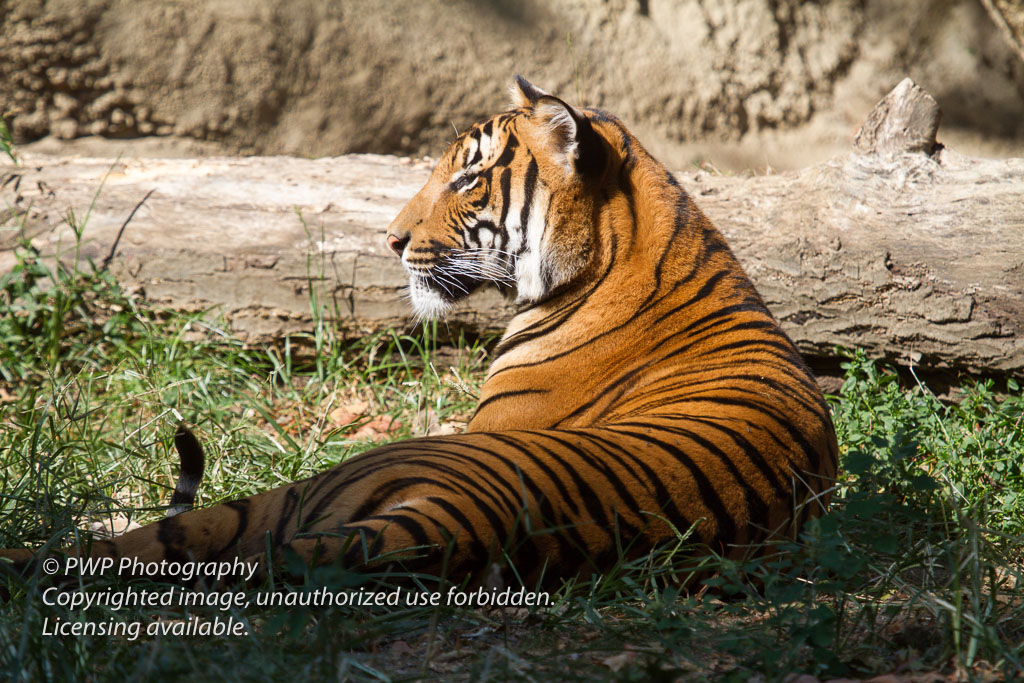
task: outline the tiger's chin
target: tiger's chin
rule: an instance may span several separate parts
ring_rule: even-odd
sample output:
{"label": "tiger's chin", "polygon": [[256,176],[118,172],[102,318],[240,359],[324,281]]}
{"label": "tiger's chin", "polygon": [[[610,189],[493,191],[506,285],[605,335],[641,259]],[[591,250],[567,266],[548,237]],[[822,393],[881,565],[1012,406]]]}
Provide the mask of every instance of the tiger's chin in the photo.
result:
{"label": "tiger's chin", "polygon": [[417,278],[411,278],[410,285],[410,292],[411,306],[417,319],[422,320],[430,320],[442,318],[451,310],[455,302],[429,286],[424,280]]}
{"label": "tiger's chin", "polygon": [[467,298],[481,287],[492,286],[509,301],[517,300],[517,289],[500,282],[462,278],[458,282],[450,281],[448,287],[442,287],[434,283],[430,277],[410,275],[409,296],[412,309],[417,319],[422,320],[442,319],[461,301]]}

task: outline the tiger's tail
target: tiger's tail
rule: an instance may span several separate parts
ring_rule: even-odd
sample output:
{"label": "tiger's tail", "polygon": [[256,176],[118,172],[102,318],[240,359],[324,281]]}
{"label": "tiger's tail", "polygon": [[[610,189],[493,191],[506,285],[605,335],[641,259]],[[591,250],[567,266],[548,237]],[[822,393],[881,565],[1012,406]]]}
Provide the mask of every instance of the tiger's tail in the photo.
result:
{"label": "tiger's tail", "polygon": [[[133,554],[150,559],[161,559],[164,544],[160,540],[160,530],[164,524],[175,524],[178,520],[171,522],[167,519],[193,509],[197,491],[205,471],[205,456],[199,441],[183,423],[179,423],[174,436],[175,447],[180,459],[179,477],[170,501],[165,520],[129,532],[116,538],[87,541],[84,545],[64,548],[56,552],[73,556],[96,557],[120,556],[125,553],[122,544]],[[0,565],[5,565],[16,574],[23,574],[37,559],[42,559],[36,551],[24,549],[1,549],[0,554]],[[4,598],[4,587],[0,585],[0,603]],[[56,577],[58,581],[62,580],[63,572],[58,572]]]}
{"label": "tiger's tail", "polygon": [[169,518],[193,508],[197,491],[203,477],[205,466],[205,456],[201,445],[196,437],[183,423],[179,423],[174,436],[175,448],[179,456],[180,463],[179,476],[166,513]]}

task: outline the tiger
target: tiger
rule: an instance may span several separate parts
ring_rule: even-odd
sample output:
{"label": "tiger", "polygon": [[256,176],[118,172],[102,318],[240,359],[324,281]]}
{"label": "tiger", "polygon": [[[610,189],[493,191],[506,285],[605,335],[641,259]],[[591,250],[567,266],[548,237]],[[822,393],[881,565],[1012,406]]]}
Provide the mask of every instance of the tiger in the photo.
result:
{"label": "tiger", "polygon": [[[605,572],[625,558],[642,558],[691,531],[699,547],[731,557],[774,536],[796,534],[808,520],[824,512],[837,472],[837,443],[829,409],[808,365],[768,309],[727,244],[669,170],[653,158],[616,117],[596,108],[574,107],[516,75],[511,88],[512,106],[460,133],[439,159],[428,181],[391,222],[384,239],[408,273],[410,304],[419,318],[440,318],[480,287],[494,285],[514,300],[515,312],[494,350],[476,408],[464,433],[416,438],[372,448],[308,479],[218,505],[182,512],[119,536],[64,551],[98,557],[134,557],[143,562],[245,559],[268,568],[282,554],[293,553],[310,567],[333,562],[355,570],[382,566],[477,583],[496,566],[512,568],[521,582],[534,585]],[[179,451],[201,460],[198,441],[180,434]],[[33,560],[31,550],[4,550],[2,556],[24,564]]]}

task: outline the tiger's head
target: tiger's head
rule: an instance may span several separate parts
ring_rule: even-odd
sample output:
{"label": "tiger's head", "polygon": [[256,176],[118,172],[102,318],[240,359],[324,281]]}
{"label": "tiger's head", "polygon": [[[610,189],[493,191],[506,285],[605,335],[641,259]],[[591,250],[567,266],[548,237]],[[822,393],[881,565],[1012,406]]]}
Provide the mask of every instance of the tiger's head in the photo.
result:
{"label": "tiger's head", "polygon": [[459,135],[442,156],[427,183],[390,224],[386,243],[399,255],[408,274],[413,308],[421,318],[437,317],[485,283],[492,283],[524,305],[542,302],[556,291],[570,285],[587,267],[596,238],[595,196],[605,174],[610,148],[591,124],[591,113],[578,110],[517,76],[511,90],[514,108],[485,120]]}

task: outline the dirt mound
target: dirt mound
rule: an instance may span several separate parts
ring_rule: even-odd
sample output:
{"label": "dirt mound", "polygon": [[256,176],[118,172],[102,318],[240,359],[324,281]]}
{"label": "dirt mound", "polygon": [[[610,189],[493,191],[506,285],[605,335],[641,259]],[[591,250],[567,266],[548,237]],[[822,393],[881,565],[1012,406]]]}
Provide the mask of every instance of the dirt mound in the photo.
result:
{"label": "dirt mound", "polygon": [[576,0],[481,3],[462,1],[347,3],[248,1],[4,0],[0,26],[0,107],[10,112],[17,140],[159,136],[167,139],[202,141],[218,152],[318,156],[367,151],[419,155],[437,153],[458,129],[493,111],[514,72],[570,99],[614,111],[668,163],[677,167],[714,154],[724,166],[801,165],[835,148],[845,148],[857,122],[903,76],[910,75],[936,96],[945,111],[944,132],[991,148],[968,147],[976,153],[1011,151],[1005,141],[1024,137],[1024,66],[977,0],[937,0],[908,4],[851,0],[805,3],[794,0],[692,0],[685,2]]}

